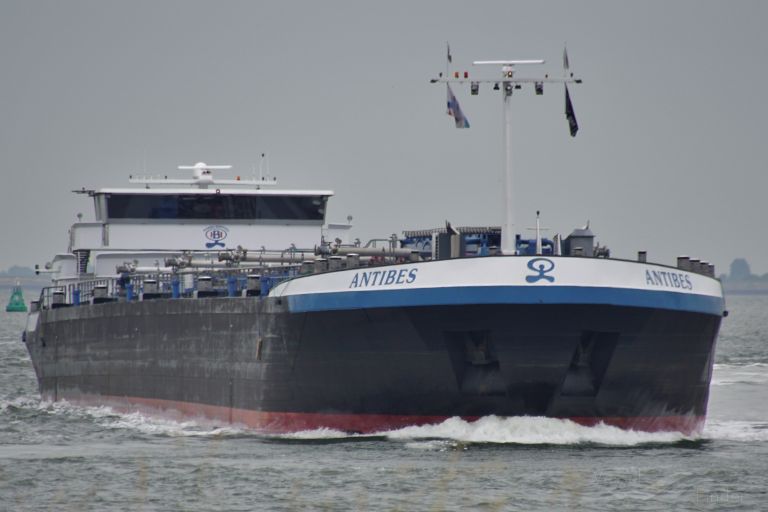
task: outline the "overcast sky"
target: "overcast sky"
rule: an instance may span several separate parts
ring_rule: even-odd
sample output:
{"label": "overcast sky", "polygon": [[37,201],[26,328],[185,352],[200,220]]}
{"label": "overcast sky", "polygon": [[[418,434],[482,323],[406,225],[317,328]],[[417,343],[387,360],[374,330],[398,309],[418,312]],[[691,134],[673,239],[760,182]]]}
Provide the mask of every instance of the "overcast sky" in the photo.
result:
{"label": "overcast sky", "polygon": [[233,173],[247,175],[264,151],[283,187],[329,188],[337,192],[329,206],[329,222],[354,217],[354,235],[364,239],[442,225],[447,218],[455,225],[499,225],[502,221],[503,148],[501,97],[486,87],[476,98],[457,86],[456,93],[472,128],[458,131],[445,112],[445,87],[428,81],[445,67],[445,41],[450,41],[455,69],[492,77],[491,70],[472,68],[473,59],[542,58],[548,61],[539,71],[560,75],[563,43],[567,42],[572,70],[585,80],[570,91],[581,129],[576,139],[569,137],[561,87],[548,86],[540,98],[531,89],[515,92],[516,215],[519,229],[534,225],[536,209],[542,211],[542,224],[564,235],[589,220],[600,243],[609,246],[616,257],[634,258],[637,250],[648,250],[649,260],[672,264],[680,253],[712,261],[724,273],[734,257],[747,257],[754,273],[768,273],[767,213],[768,83],[768,3],[755,1],[531,2],[362,2],[24,1],[0,0],[0,149],[2,173],[0,268],[41,263],[67,248],[67,229],[79,211],[92,220],[91,200],[71,193],[71,189],[125,186],[129,174],[141,171],[178,175],[177,164],[234,164]]}

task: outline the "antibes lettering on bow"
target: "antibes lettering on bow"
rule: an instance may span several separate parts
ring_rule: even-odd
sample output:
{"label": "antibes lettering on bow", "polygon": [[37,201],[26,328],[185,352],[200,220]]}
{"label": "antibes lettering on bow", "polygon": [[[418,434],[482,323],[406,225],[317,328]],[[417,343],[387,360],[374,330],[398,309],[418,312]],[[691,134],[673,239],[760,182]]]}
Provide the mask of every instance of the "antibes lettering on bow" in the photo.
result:
{"label": "antibes lettering on bow", "polygon": [[683,273],[674,272],[659,270],[645,270],[645,279],[647,285],[658,287],[673,288],[687,290],[692,290],[693,286],[689,276]]}
{"label": "antibes lettering on bow", "polygon": [[349,288],[365,288],[407,284],[413,283],[417,277],[417,268],[408,269],[403,267],[402,269],[376,270],[357,272],[352,279]]}

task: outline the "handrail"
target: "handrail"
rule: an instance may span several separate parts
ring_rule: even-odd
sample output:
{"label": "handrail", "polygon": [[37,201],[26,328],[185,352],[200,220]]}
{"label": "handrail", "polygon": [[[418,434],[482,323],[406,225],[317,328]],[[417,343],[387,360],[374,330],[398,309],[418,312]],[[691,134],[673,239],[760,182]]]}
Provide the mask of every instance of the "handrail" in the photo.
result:
{"label": "handrail", "polygon": [[[181,272],[147,272],[128,274],[118,277],[77,279],[42,288],[39,299],[39,308],[44,309],[84,305],[94,302],[95,290],[99,287],[106,287],[103,298],[109,301],[127,301],[130,294],[137,298],[143,294],[145,280],[154,280],[157,284],[157,293],[171,295],[174,281],[179,283],[179,297],[193,297],[198,289],[198,281],[201,276],[211,277],[211,289],[218,293],[228,292],[233,283],[235,293],[240,293],[247,288],[247,276],[258,272],[263,292],[267,292],[278,283],[296,276],[299,272],[299,266],[282,267],[244,268],[233,268],[210,270],[201,269],[194,271],[185,270]],[[128,293],[129,285],[132,293]]]}

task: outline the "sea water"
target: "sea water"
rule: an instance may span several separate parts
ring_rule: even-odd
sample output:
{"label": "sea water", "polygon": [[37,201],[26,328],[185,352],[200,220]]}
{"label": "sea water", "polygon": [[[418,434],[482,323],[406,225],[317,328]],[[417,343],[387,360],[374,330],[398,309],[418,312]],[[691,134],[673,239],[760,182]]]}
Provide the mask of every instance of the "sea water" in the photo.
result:
{"label": "sea water", "polygon": [[352,435],[325,429],[282,435],[264,435],[249,429],[202,420],[192,421],[173,417],[153,418],[138,413],[121,414],[106,407],[85,407],[40,401],[33,370],[21,337],[26,314],[0,313],[0,510],[110,510],[143,511],[168,510],[433,510],[768,510],[768,296],[736,296],[727,298],[730,315],[724,320],[718,345],[707,424],[702,435],[690,438],[676,433],[648,433],[625,431],[605,425],[585,427],[560,419],[487,417],[470,424],[454,417],[438,425],[405,428],[373,435]]}

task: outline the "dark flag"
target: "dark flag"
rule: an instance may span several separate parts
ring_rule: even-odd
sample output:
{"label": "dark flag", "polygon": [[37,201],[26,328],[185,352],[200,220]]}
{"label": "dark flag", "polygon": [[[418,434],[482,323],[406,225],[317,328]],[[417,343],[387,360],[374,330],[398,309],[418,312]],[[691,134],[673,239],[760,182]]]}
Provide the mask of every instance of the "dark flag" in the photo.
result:
{"label": "dark flag", "polygon": [[449,43],[447,43],[447,59],[448,63],[452,63],[452,57]]}
{"label": "dark flag", "polygon": [[579,129],[572,104],[570,98],[568,89],[566,84],[565,89],[565,114],[568,121],[571,136],[575,137]]}

